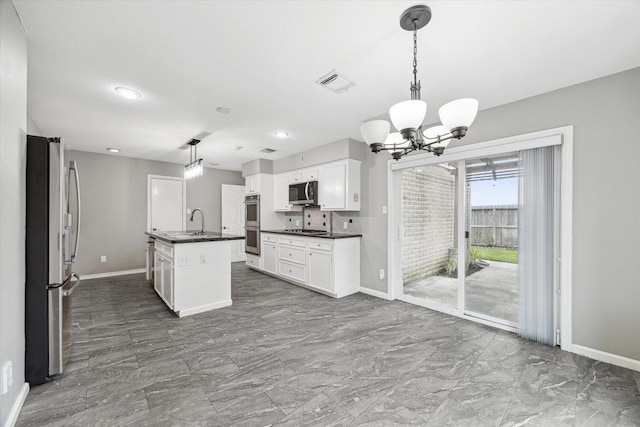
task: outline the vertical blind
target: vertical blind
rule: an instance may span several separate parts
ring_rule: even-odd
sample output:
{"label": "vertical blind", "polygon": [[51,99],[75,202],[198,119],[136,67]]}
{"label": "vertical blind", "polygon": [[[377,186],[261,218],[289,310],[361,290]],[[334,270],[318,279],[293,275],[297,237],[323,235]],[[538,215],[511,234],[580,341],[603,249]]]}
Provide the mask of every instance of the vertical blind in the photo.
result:
{"label": "vertical blind", "polygon": [[519,166],[521,170],[519,185],[519,222],[518,226],[519,248],[518,274],[519,280],[519,314],[518,319],[520,334],[523,338],[550,345],[555,345],[554,328],[554,180],[554,146],[519,151]]}

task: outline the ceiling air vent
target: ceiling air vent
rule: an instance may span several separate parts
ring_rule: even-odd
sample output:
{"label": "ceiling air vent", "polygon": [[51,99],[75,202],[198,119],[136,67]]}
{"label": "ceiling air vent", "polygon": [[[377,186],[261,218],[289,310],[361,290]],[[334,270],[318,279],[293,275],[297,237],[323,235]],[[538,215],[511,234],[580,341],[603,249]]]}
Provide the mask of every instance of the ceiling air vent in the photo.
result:
{"label": "ceiling air vent", "polygon": [[331,72],[323,76],[316,81],[317,84],[330,90],[338,94],[343,92],[356,85],[356,83],[341,75],[332,70]]}
{"label": "ceiling air vent", "polygon": [[260,151],[260,152],[269,154],[275,152],[276,150],[270,148],[266,148]]}

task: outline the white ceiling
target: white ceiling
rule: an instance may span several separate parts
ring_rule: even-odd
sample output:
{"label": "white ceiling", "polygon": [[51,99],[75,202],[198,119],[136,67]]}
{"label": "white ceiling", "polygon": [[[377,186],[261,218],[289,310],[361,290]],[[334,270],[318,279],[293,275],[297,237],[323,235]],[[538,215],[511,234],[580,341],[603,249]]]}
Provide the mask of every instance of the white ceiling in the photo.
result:
{"label": "white ceiling", "polygon": [[[399,27],[399,15],[417,1],[103,1],[13,0],[29,38],[29,113],[46,136],[62,136],[72,149],[103,153],[108,146],[123,149],[118,155],[180,163],[188,163],[189,151],[181,148],[189,139],[205,132],[211,134],[198,145],[199,156],[223,169],[240,170],[242,163],[259,157],[275,159],[348,137],[360,140],[359,126],[362,122],[385,113],[392,104],[409,98],[412,55],[412,35]],[[437,109],[449,100],[461,97],[476,97],[484,109],[640,66],[640,1],[432,1],[425,2],[432,10],[432,22],[418,33],[418,76],[422,83],[422,98],[430,104],[425,123],[437,122]],[[354,88],[338,95],[315,84],[316,80],[333,69],[358,83]],[[115,85],[136,89],[144,96],[132,102],[114,93]],[[275,130],[287,130],[291,137],[281,140],[272,135]],[[215,111],[220,105],[232,109],[227,116]],[[278,150],[272,154],[259,153],[266,147]]]}

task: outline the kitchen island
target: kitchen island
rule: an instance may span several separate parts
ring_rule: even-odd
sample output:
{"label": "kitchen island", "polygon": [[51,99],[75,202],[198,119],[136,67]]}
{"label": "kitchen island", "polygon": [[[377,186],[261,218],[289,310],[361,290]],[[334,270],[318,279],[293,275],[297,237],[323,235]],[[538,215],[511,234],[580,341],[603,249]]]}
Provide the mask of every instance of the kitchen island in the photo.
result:
{"label": "kitchen island", "polygon": [[244,239],[245,237],[214,232],[207,232],[200,234],[195,232],[165,231],[161,232],[145,232],[154,242],[153,249],[154,253],[153,258],[151,279],[155,290],[169,308],[181,317],[195,314],[231,305],[231,241]]}

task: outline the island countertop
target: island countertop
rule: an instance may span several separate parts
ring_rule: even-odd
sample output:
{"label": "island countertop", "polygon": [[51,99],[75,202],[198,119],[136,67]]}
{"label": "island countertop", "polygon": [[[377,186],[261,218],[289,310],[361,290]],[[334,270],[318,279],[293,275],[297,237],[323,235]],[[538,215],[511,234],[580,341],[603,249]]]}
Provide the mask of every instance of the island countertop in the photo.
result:
{"label": "island countertop", "polygon": [[160,232],[145,232],[145,234],[152,238],[160,240],[170,244],[189,243],[220,241],[243,240],[246,238],[240,235],[226,234],[220,233],[218,232],[206,231],[204,235],[196,234],[198,232],[190,231],[164,231]]}
{"label": "island countertop", "polygon": [[320,238],[329,239],[336,239],[351,238],[362,237],[362,234],[348,233],[340,233],[320,231],[306,232],[287,230],[261,230],[262,233],[282,234],[289,235],[294,235],[304,237]]}

